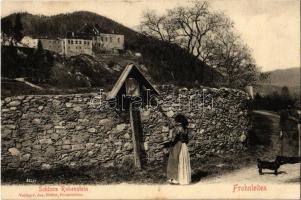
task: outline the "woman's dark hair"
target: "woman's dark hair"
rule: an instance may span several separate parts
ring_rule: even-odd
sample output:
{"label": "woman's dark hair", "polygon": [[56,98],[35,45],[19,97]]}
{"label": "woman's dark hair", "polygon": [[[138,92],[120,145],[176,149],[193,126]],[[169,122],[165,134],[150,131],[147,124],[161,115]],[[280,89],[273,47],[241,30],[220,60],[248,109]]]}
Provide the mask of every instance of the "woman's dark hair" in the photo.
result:
{"label": "woman's dark hair", "polygon": [[184,115],[180,114],[179,114],[175,116],[175,121],[179,123],[181,123],[182,127],[186,129],[189,123],[187,119]]}

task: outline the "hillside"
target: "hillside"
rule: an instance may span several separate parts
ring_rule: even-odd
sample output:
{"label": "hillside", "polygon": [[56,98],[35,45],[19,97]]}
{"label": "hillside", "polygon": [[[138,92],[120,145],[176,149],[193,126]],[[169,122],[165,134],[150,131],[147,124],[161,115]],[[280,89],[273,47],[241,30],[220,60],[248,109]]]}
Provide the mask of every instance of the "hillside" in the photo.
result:
{"label": "hillside", "polygon": [[300,86],[300,68],[296,67],[294,68],[289,68],[287,69],[270,71],[270,83],[271,85],[280,86],[284,86],[293,87]]}
{"label": "hillside", "polygon": [[[1,59],[2,68],[1,81],[2,97],[24,94],[56,94],[99,91],[97,88],[101,88],[107,90],[113,85],[123,70],[123,67],[131,63],[137,64],[137,57],[128,55],[104,55],[96,58],[88,55],[80,55],[67,58],[62,57],[56,53],[45,50],[41,53],[34,49],[22,47],[12,47],[2,46]],[[19,81],[13,80],[20,77],[25,77],[25,79],[43,88],[39,90],[30,87]],[[147,69],[140,65],[140,67],[145,74],[149,76]],[[48,71],[45,66],[49,66]]]}
{"label": "hillside", "polygon": [[[83,11],[76,12],[51,16],[35,15],[27,13],[19,13],[23,26],[24,35],[29,35],[37,37],[64,37],[68,31],[77,31],[82,28],[85,24],[93,24],[98,26],[104,32],[111,32],[123,34],[125,38],[125,47],[127,52],[140,52],[142,56],[137,63],[144,65],[148,70],[153,80],[158,83],[173,83],[181,85],[190,86],[194,84],[212,85],[213,77],[215,81],[221,80],[221,75],[212,68],[196,59],[185,50],[177,45],[163,42],[151,37],[144,36],[126,27],[119,23],[95,13]],[[2,31],[9,34],[11,31],[17,14],[12,14],[1,19],[2,27]],[[113,58],[121,61],[124,58]]]}
{"label": "hillside", "polygon": [[299,97],[300,99],[300,68],[296,67],[297,68],[290,68],[286,69],[269,71],[270,75],[269,80],[266,82],[259,84],[254,87],[256,94],[257,92],[263,96],[267,95],[272,94],[276,92],[280,94],[282,87],[286,86],[294,97]]}

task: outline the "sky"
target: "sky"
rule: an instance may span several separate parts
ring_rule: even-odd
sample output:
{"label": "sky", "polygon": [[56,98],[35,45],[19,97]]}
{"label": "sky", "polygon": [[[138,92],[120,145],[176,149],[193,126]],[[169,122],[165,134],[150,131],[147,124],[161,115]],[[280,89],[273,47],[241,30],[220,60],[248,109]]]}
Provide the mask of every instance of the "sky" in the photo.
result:
{"label": "sky", "polygon": [[[210,5],[213,10],[224,11],[234,22],[236,27],[242,38],[252,50],[257,65],[261,67],[263,71],[268,71],[276,69],[283,69],[293,67],[300,67],[300,0],[209,0]],[[77,11],[90,11],[110,18],[124,25],[134,29],[139,25],[141,18],[143,12],[148,9],[153,10],[160,14],[164,13],[166,9],[170,9],[179,6],[187,6],[191,5],[191,0],[97,0],[1,0],[1,16],[3,17],[15,12],[25,11],[34,14],[52,15],[61,13]]]}

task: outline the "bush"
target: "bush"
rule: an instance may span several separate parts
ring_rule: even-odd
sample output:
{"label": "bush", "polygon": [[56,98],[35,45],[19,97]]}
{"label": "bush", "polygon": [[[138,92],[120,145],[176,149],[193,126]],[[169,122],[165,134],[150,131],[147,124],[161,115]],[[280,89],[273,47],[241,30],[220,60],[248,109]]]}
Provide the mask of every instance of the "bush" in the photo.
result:
{"label": "bush", "polygon": [[256,94],[253,101],[253,105],[254,109],[262,109],[266,110],[279,111],[288,107],[289,106],[293,107],[297,99],[293,98],[289,93],[285,94],[279,94],[276,92],[273,93],[269,95],[263,96],[262,96],[258,93],[256,93]]}
{"label": "bush", "polygon": [[51,76],[51,80],[52,84],[58,86],[56,87],[67,88],[85,87],[89,87],[90,85],[90,83],[88,79],[84,77],[80,77],[76,75],[71,73],[66,67],[58,65],[55,65],[52,69]]}

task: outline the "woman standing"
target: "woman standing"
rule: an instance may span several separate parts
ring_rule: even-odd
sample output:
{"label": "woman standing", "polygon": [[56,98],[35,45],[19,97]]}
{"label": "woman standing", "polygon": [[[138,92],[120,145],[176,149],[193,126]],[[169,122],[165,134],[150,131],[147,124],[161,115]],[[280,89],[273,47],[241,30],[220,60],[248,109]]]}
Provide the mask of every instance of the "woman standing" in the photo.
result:
{"label": "woman standing", "polygon": [[188,122],[185,116],[180,114],[175,117],[175,125],[174,129],[172,133],[172,139],[173,147],[171,147],[168,161],[167,170],[167,177],[169,182],[175,184],[189,184],[191,181],[191,175],[190,158],[187,146],[188,140],[188,132],[187,125],[188,127]]}

